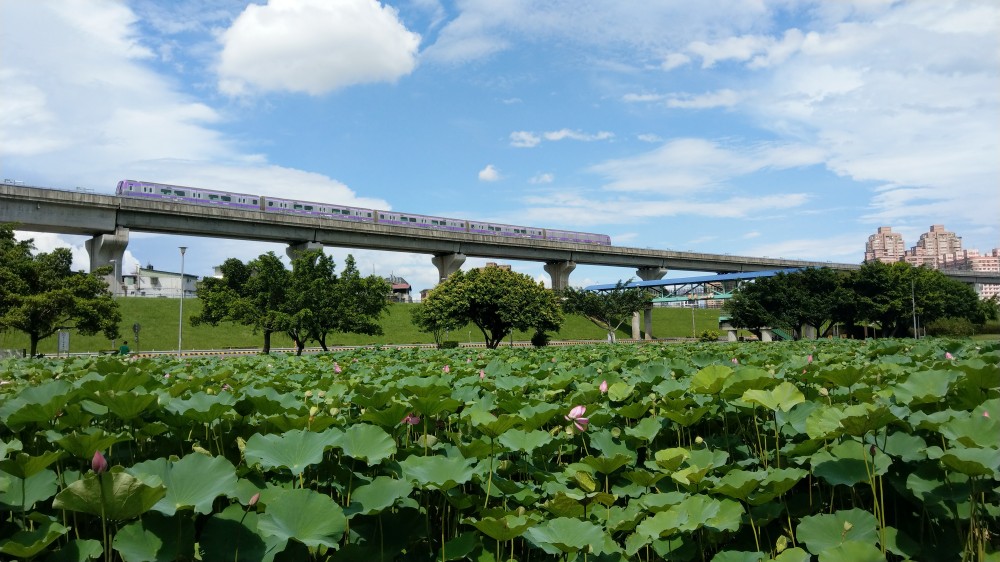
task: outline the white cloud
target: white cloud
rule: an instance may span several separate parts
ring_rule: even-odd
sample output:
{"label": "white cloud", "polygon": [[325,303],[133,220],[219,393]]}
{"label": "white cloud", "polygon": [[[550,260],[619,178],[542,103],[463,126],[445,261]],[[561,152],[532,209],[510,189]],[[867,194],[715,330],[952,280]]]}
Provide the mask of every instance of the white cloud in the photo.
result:
{"label": "white cloud", "polygon": [[501,176],[499,170],[492,164],[488,164],[486,167],[479,171],[478,175],[479,181],[490,182],[494,182],[500,180]]}
{"label": "white cloud", "polygon": [[510,134],[510,142],[511,146],[516,147],[529,148],[537,146],[541,142],[541,138],[534,133],[527,131],[515,131]]}
{"label": "white cloud", "polygon": [[249,90],[302,92],[317,95],[352,85],[376,82],[393,82],[415,69],[420,36],[406,29],[399,19],[395,9],[373,0],[343,0],[336,2],[321,0],[270,0],[266,5],[250,4],[220,37],[222,48],[218,67],[220,91],[233,95],[243,94]]}
{"label": "white cloud", "polygon": [[759,244],[739,252],[745,255],[764,256],[772,258],[815,260],[817,255],[821,255],[829,259],[849,263],[858,263],[863,259],[864,249],[864,244],[867,234],[859,232],[855,232],[817,239],[791,239]]}
{"label": "white cloud", "polygon": [[706,109],[720,107],[732,107],[739,103],[742,97],[741,94],[729,89],[724,89],[700,95],[676,94],[666,101],[667,107],[675,108],[694,109]]}
{"label": "white cloud", "polygon": [[549,184],[553,182],[555,178],[553,174],[549,173],[541,173],[529,179],[529,183],[534,184]]}
{"label": "white cloud", "polygon": [[669,53],[664,59],[661,65],[661,69],[668,71],[687,64],[691,61],[690,57],[682,53]]}
{"label": "white cloud", "polygon": [[602,131],[595,133],[586,133],[579,131],[567,129],[561,129],[561,130],[538,133],[527,131],[515,131],[510,134],[510,143],[512,147],[527,148],[531,148],[539,145],[543,140],[555,142],[567,139],[588,142],[607,140],[614,138],[614,134],[606,131]]}
{"label": "white cloud", "polygon": [[752,231],[744,234],[743,237],[745,239],[752,239],[761,236],[761,233],[757,231]]}
{"label": "white cloud", "polygon": [[733,178],[765,169],[783,169],[817,164],[823,161],[823,151],[804,145],[768,143],[746,146],[727,147],[705,139],[685,138],[670,141],[652,151],[629,158],[610,160],[592,167],[591,171],[606,177],[609,182],[606,187],[615,191],[645,191],[661,193],[685,193],[689,191],[716,188]]}
{"label": "white cloud", "polygon": [[637,135],[637,139],[643,142],[652,143],[658,143],[663,142],[663,138],[658,135],[650,133],[645,133]]}
{"label": "white cloud", "polygon": [[542,133],[545,139],[551,141],[557,141],[567,139],[589,142],[595,141],[606,140],[610,139],[614,137],[613,133],[605,131],[591,134],[567,129],[561,129],[561,130]]}

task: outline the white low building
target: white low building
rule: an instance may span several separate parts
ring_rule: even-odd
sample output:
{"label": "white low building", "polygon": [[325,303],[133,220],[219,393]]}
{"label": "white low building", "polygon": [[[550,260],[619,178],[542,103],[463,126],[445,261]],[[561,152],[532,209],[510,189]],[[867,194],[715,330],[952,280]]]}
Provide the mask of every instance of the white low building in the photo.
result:
{"label": "white low building", "polygon": [[179,298],[183,292],[185,298],[196,297],[198,277],[194,275],[184,274],[182,281],[180,273],[156,270],[150,266],[138,268],[134,274],[123,275],[122,282],[124,296],[155,297],[164,297]]}

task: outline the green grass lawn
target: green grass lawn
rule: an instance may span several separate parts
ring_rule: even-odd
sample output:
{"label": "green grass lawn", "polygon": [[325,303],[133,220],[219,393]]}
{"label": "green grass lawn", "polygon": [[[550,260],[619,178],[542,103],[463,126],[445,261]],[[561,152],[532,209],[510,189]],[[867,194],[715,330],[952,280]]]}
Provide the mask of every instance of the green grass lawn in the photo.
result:
{"label": "green grass lawn", "polygon": [[[119,303],[122,315],[120,330],[123,338],[128,340],[133,351],[177,350],[179,299],[161,298],[120,298]],[[245,326],[226,323],[215,326],[191,326],[189,318],[201,312],[201,301],[197,299],[184,299],[183,349],[260,348],[264,337]],[[419,332],[410,321],[410,311],[414,304],[393,304],[381,321],[385,335],[329,334],[328,345],[353,345],[433,343],[432,335]],[[692,337],[692,309],[655,308],[653,312],[653,334],[658,338]],[[583,317],[567,314],[561,331],[551,335],[553,340],[601,340],[607,337],[602,330]],[[89,352],[114,349],[121,341],[113,342],[101,335],[87,336],[71,332],[70,352]],[[718,328],[719,310],[695,309],[696,332]],[[23,349],[28,347],[28,338],[20,332],[0,332],[0,349]],[[446,339],[462,342],[480,342],[485,341],[478,329],[471,324],[461,330],[451,332]],[[57,338],[53,336],[39,342],[39,353],[54,354],[57,349]],[[290,347],[292,342],[285,334],[273,334],[271,347]],[[617,333],[620,338],[631,338],[631,327],[627,324]],[[141,326],[137,345],[132,328],[135,322]],[[515,333],[515,340],[529,340],[531,333]]]}

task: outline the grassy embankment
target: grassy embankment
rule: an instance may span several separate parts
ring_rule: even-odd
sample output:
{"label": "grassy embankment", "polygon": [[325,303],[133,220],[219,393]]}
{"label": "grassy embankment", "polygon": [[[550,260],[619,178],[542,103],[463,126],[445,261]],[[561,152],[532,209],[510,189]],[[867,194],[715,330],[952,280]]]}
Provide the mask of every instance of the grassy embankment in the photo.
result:
{"label": "grassy embankment", "polygon": [[[177,350],[178,322],[179,303],[177,299],[159,298],[123,298],[118,301],[122,312],[121,335],[128,340],[133,350]],[[201,302],[197,299],[185,299],[184,307],[183,349],[260,348],[264,337],[245,326],[223,323],[216,327],[206,325],[192,326],[189,319],[201,311]],[[330,345],[406,344],[434,342],[432,336],[418,331],[410,321],[411,304],[393,304],[382,320],[383,336],[368,336],[353,334],[332,334],[327,338]],[[692,337],[692,309],[656,308],[653,313],[653,334],[659,338]],[[605,333],[586,318],[567,314],[561,331],[551,335],[553,340],[572,340],[605,339]],[[70,352],[88,352],[113,349],[114,343],[102,335],[86,336],[71,332]],[[695,309],[695,324],[697,333],[709,329],[717,329],[719,310]],[[0,334],[0,349],[23,349],[28,347],[28,338],[20,332],[9,331]],[[483,336],[475,326],[470,325],[463,329],[449,334],[448,339],[464,342],[483,342]],[[54,336],[39,342],[39,353],[55,354],[58,339]],[[273,334],[272,347],[291,347],[291,340],[284,334]],[[136,346],[132,327],[136,322],[141,325],[139,342]],[[626,338],[631,336],[630,324],[618,332],[619,337]],[[516,340],[530,340],[531,333],[515,333]]]}

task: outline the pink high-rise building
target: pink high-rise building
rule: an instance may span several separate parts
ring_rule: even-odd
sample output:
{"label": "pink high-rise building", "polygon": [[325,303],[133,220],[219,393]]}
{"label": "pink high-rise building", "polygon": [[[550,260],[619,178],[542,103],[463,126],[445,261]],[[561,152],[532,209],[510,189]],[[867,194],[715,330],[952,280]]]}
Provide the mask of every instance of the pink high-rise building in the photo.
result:
{"label": "pink high-rise building", "polygon": [[905,252],[905,246],[901,234],[892,232],[891,227],[883,226],[878,228],[877,233],[870,236],[866,244],[865,261],[881,261],[885,263],[898,262]]}
{"label": "pink high-rise building", "polygon": [[936,269],[940,268],[944,255],[957,253],[962,251],[962,239],[953,232],[946,231],[943,225],[932,225],[929,231],[921,235],[917,244],[903,254],[902,259],[914,266],[925,266]]}
{"label": "pink high-rise building", "polygon": [[[1000,271],[1000,248],[995,248],[983,256],[976,250],[964,250],[953,254],[945,255],[940,265],[941,269],[987,272],[995,272]],[[988,299],[1000,294],[1000,284],[976,284],[975,288],[981,299]]]}

